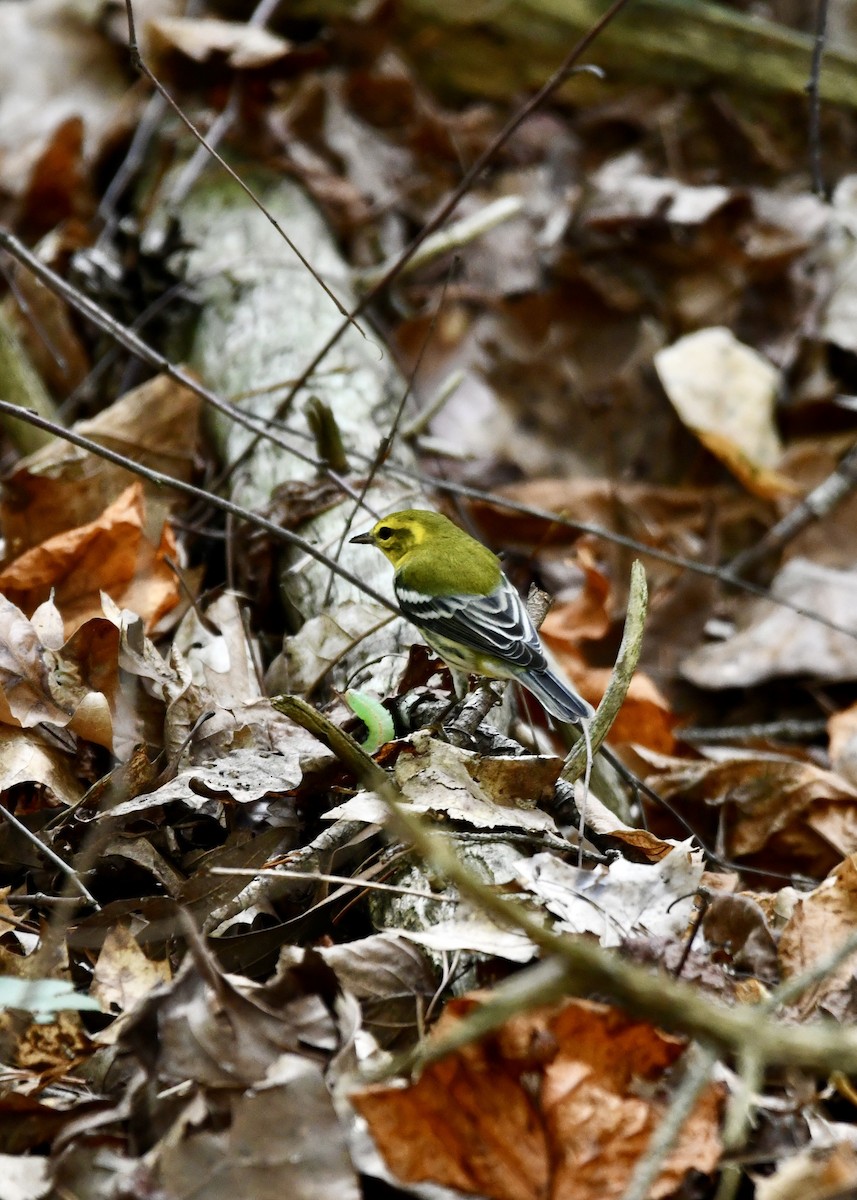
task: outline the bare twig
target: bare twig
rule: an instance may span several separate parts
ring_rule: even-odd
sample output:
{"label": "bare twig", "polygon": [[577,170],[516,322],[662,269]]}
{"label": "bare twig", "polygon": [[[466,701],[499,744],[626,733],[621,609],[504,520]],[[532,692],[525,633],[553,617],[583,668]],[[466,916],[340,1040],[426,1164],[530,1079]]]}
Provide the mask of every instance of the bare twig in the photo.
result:
{"label": "bare twig", "polygon": [[768,555],[780,552],[784,547],[813,522],[821,519],[827,515],[857,487],[857,445],[854,445],[843,457],[833,472],[806,496],[788,513],[762,536],[756,544],[739,554],[732,560],[727,569],[731,576],[742,575]]}
{"label": "bare twig", "polygon": [[[628,607],[623,637],[609,683],[595,715],[590,722],[591,751],[593,755],[598,752],[625,698],[640,656],[647,604],[647,586],[644,572],[640,563],[635,561],[632,567]],[[568,754],[561,776],[566,782],[573,783],[583,774],[587,758],[585,741],[581,738]]]}
{"label": "bare twig", "polygon": [[[213,934],[226,922],[257,904],[270,903],[284,896],[293,889],[288,872],[277,870],[273,878],[270,873],[252,872],[256,878],[236,896],[209,914],[204,923],[204,933]],[[363,834],[366,825],[361,822],[339,820],[321,832],[313,841],[288,855],[287,864],[289,868],[303,865],[314,870],[319,861]]]}
{"label": "bare twig", "polygon": [[212,867],[208,873],[214,875],[243,876],[267,879],[281,878],[314,882],[329,882],[360,890],[375,890],[400,895],[406,895],[438,902],[455,900],[454,896],[383,883],[357,877],[323,873],[313,870],[303,871],[280,868],[265,869]]}
{"label": "bare twig", "polygon": [[101,907],[83,882],[78,871],[68,864],[39,838],[6,807],[0,804],[0,815],[23,837],[28,841],[43,855],[67,877],[72,887],[89,903],[100,911]]}

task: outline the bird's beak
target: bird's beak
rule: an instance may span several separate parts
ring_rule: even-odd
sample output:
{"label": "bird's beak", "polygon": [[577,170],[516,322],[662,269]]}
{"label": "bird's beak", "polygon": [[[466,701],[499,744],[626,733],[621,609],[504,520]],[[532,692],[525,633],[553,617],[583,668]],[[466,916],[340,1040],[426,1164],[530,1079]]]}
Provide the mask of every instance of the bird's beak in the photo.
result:
{"label": "bird's beak", "polygon": [[361,544],[374,544],[374,540],[371,532],[368,531],[357,535],[349,539],[350,543]]}

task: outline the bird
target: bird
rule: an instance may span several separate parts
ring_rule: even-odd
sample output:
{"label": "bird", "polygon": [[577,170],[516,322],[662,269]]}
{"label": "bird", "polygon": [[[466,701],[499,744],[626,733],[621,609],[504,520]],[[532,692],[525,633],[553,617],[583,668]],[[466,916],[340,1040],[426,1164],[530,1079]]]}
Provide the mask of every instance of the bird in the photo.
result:
{"label": "bird", "polygon": [[514,679],[537,698],[547,712],[561,722],[586,725],[595,711],[550,665],[544,648],[521,596],[503,572],[498,556],[442,515],[430,510],[408,509],[389,514],[364,533],[351,537],[351,543],[373,545],[385,555],[395,569],[394,589],[402,614],[414,625],[431,648],[456,672],[467,672],[498,679]]}

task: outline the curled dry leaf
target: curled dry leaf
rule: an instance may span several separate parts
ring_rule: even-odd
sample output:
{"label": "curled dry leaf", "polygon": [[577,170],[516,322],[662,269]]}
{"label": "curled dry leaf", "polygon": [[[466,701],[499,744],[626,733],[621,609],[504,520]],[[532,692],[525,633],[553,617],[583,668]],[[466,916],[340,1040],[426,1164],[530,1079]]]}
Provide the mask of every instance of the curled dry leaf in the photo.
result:
{"label": "curled dry leaf", "polygon": [[4,3],[0,8],[0,93],[4,99],[0,123],[0,152],[3,158],[3,188],[19,195],[29,182],[31,171],[57,128],[69,118],[83,118],[86,135],[84,152],[90,160],[115,121],[128,87],[126,76],[112,48],[92,24],[57,5]]}
{"label": "curled dry leaf", "polygon": [[676,802],[698,822],[700,806],[726,810],[721,821],[727,856],[739,858],[756,854],[767,847],[767,863],[781,869],[802,869],[823,875],[844,855],[857,852],[857,789],[833,772],[783,756],[753,752],[719,761],[683,760],[641,752],[641,756],[655,768],[647,781],[666,799]]}
{"label": "curled dry leaf", "polygon": [[285,1196],[309,1200],[360,1200],[364,1194],[351,1161],[344,1125],[340,1123],[320,1065],[298,1054],[282,1054],[255,1087],[212,1099],[207,1106],[203,1097],[185,1111],[150,1154],[162,1194],[177,1197],[205,1196],[206,1200],[233,1200],[237,1197],[251,1197],[255,1200],[281,1200]]}
{"label": "curled dry leaf", "polygon": [[[498,1031],[424,1069],[417,1082],[404,1088],[384,1086],[363,1089],[350,1095],[391,1169],[405,1182],[429,1181],[499,1200],[619,1200],[639,1157],[644,1153],[669,1104],[664,1075],[680,1061],[686,1044],[608,1006],[571,1000],[559,1008],[535,1011],[513,1018]],[[654,1200],[674,1192],[691,1168],[704,1173],[714,1170],[721,1152],[718,1127],[723,1088],[711,1084],[701,1095],[648,1194]],[[450,1003],[436,1029],[437,1037],[446,1035],[480,1002],[478,994]]]}
{"label": "curled dry leaf", "polygon": [[284,58],[290,52],[291,44],[263,27],[244,22],[232,22],[213,18],[161,17],[147,23],[152,52],[162,55],[166,49],[175,49],[188,58],[203,63],[217,56],[224,57],[230,66],[236,69],[243,69],[263,67]]}
{"label": "curled dry leaf", "polygon": [[590,179],[591,195],[584,215],[587,225],[603,229],[649,220],[659,223],[666,220],[676,225],[692,226],[704,223],[726,206],[737,201],[743,203],[740,193],[720,185],[696,186],[685,185],[674,179],[655,176],[647,171],[644,157],[635,150],[610,159]]}
{"label": "curled dry leaf", "polygon": [[841,179],[834,190],[831,206],[831,219],[826,248],[833,270],[833,277],[820,332],[824,339],[852,353],[857,352],[857,273],[857,252],[854,247],[854,222],[857,211],[857,176],[851,174]]}
{"label": "curled dry leaf", "polygon": [[764,911],[752,897],[734,893],[720,893],[711,897],[705,911],[703,927],[706,938],[712,945],[725,948],[729,954],[731,965],[741,971],[748,971],[770,984],[777,980],[777,949],[775,940]]}
{"label": "curled dry leaf", "polygon": [[[845,1140],[832,1145],[819,1145],[815,1143],[783,1158],[772,1175],[755,1179],[755,1200],[844,1200],[857,1192],[857,1149]],[[825,1139],[832,1135],[825,1131]]]}
{"label": "curled dry leaf", "polygon": [[[608,738],[612,744],[629,743],[638,745],[659,753],[669,754],[674,750],[676,742],[672,731],[678,721],[671,711],[668,702],[652,679],[642,671],[635,671],[621,708],[611,726]],[[541,630],[546,644],[577,689],[594,705],[599,704],[611,677],[611,668],[590,667],[585,661],[581,652],[573,642],[555,636],[554,631],[558,626],[550,621],[553,614],[549,613]]]}
{"label": "curled dry leaf", "polygon": [[757,352],[739,342],[727,328],[715,327],[689,334],[655,355],[655,366],[665,390],[681,419],[710,451],[723,461],[750,491],[766,499],[794,492],[793,485],[774,470],[782,455],[782,448],[774,421],[774,409],[781,382],[779,372]]}
{"label": "curled dry leaf", "polygon": [[68,1070],[71,1062],[88,1057],[91,1046],[78,1011],[68,1009],[55,1014],[54,1020],[44,1023],[34,1020],[26,1029],[17,1043],[15,1054],[16,1065],[25,1070],[38,1071],[56,1071],[60,1073]]}
{"label": "curled dry leaf", "polygon": [[69,729],[74,735],[110,749],[116,749],[117,732],[125,731],[127,737],[137,733],[135,717],[120,680],[119,663],[120,632],[111,622],[102,618],[89,619],[63,644],[62,618],[52,599],[40,605],[30,623],[9,600],[0,595],[0,714],[0,721],[27,728],[42,723]]}
{"label": "curled dry leaf", "polygon": [[[490,758],[443,743],[422,731],[413,735],[398,757],[394,770],[394,778],[410,808],[415,812],[438,813],[478,828],[510,827],[519,829],[557,831],[553,819],[536,805],[551,794],[562,767],[562,760],[548,756],[497,757]],[[383,823],[388,815],[384,803],[370,794],[362,793],[327,813],[327,817]]]}
{"label": "curled dry leaf", "polygon": [[71,805],[82,797],[84,790],[75,772],[73,762],[66,753],[31,731],[12,728],[7,725],[0,725],[0,792],[7,793],[10,789],[22,784],[36,784],[43,788],[52,801],[64,805]]}
{"label": "curled dry leaf", "polygon": [[857,703],[840,712],[834,713],[828,721],[829,743],[829,752],[832,764],[835,770],[851,783],[857,786]]}
{"label": "curled dry leaf", "polygon": [[594,933],[603,946],[617,946],[634,935],[677,939],[683,935],[693,915],[693,899],[703,872],[702,855],[687,842],[672,847],[671,852],[654,864],[629,862],[620,858],[605,867],[599,867],[592,871],[578,868],[544,852],[521,861],[518,871],[518,883],[559,919],[559,928],[574,933]]}
{"label": "curled dry leaf", "polygon": [[[790,979],[812,969],[835,953],[854,932],[857,921],[857,856],[851,855],[835,868],[814,891],[798,898],[791,917],[782,932],[779,943],[779,959],[784,978]],[[803,1020],[823,1014],[840,1021],[853,1022],[857,1016],[857,951],[804,992],[792,1007],[794,1014]]]}
{"label": "curled dry leaf", "polygon": [[119,1048],[137,1056],[161,1085],[191,1081],[205,1088],[242,1088],[258,1084],[283,1053],[314,1050],[330,1053],[339,1043],[336,1019],[316,989],[330,989],[336,995],[336,978],[306,950],[302,965],[286,972],[271,989],[259,988],[243,977],[225,975],[213,957],[198,943],[182,964],[173,981],[156,987],[136,1006],[133,1020],[124,1025]]}
{"label": "curled dry leaf", "polygon": [[30,728],[44,721],[63,727],[70,721],[70,711],[56,702],[52,695],[50,673],[45,650],[36,628],[13,602],[0,591],[0,720]]}
{"label": "curled dry leaf", "polygon": [[[398,1044],[409,1045],[422,1024],[423,1012],[438,988],[438,980],[427,956],[413,944],[395,933],[381,933],[344,944],[319,947],[318,953],[336,975],[341,988],[360,1000],[363,1028],[372,1033],[381,1046],[388,1048]],[[280,967],[286,967],[300,962],[304,954],[297,946],[284,946],[280,956]]]}
{"label": "curled dry leaf", "polygon": [[647,829],[638,829],[625,823],[591,792],[587,799],[586,816],[587,827],[609,844],[613,844],[627,857],[634,861],[657,862],[668,854],[674,849],[675,843],[657,837]]}
{"label": "curled dry leaf", "polygon": [[247,804],[281,799],[280,821],[295,821],[292,806],[283,799],[284,794],[298,786],[302,778],[302,751],[314,756],[317,747],[309,744],[309,738],[302,738],[296,728],[296,745],[290,754],[255,748],[242,749],[236,748],[223,757],[198,762],[184,769],[167,782],[146,794],[117,805],[102,815],[111,820],[134,817],[150,809],[176,803],[191,811],[205,813],[215,818],[221,817],[224,805]]}
{"label": "curled dry leaf", "polygon": [[347,600],[332,611],[327,611],[309,619],[302,625],[298,634],[284,638],[281,657],[278,661],[278,675],[276,683],[279,690],[304,694],[312,692],[327,676],[333,666],[358,645],[368,632],[392,620],[391,614],[379,605]]}

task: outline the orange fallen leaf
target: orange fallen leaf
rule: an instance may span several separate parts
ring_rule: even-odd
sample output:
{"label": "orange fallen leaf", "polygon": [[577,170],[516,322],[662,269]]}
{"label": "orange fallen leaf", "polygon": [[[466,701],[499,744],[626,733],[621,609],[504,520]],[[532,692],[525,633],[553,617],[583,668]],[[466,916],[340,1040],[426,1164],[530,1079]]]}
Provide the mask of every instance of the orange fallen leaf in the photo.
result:
{"label": "orange fallen leaf", "polygon": [[93,522],[54,536],[20,556],[0,571],[0,590],[23,610],[31,612],[54,592],[56,605],[62,613],[67,638],[89,618],[103,615],[99,592],[107,592],[118,605],[137,611],[149,629],[179,602],[178,581],[164,559],[176,550],[170,526],[164,524],[159,545],[153,544],[145,534],[145,505],[142,485],[134,482]]}
{"label": "orange fallen leaf", "polygon": [[[368,1087],[351,1096],[393,1172],[408,1182],[429,1181],[500,1200],[612,1200],[621,1196],[638,1160],[646,1150],[669,1102],[664,1075],[679,1063],[687,1043],[609,1006],[573,999],[560,1006],[517,1015],[496,1032],[426,1068],[414,1085]],[[648,1194],[654,1200],[674,1192],[690,1169],[713,1172],[721,1154],[718,1124],[723,1088],[712,1084],[704,1090]],[[435,1032],[441,1038],[482,1001],[478,993],[450,1003]]]}

